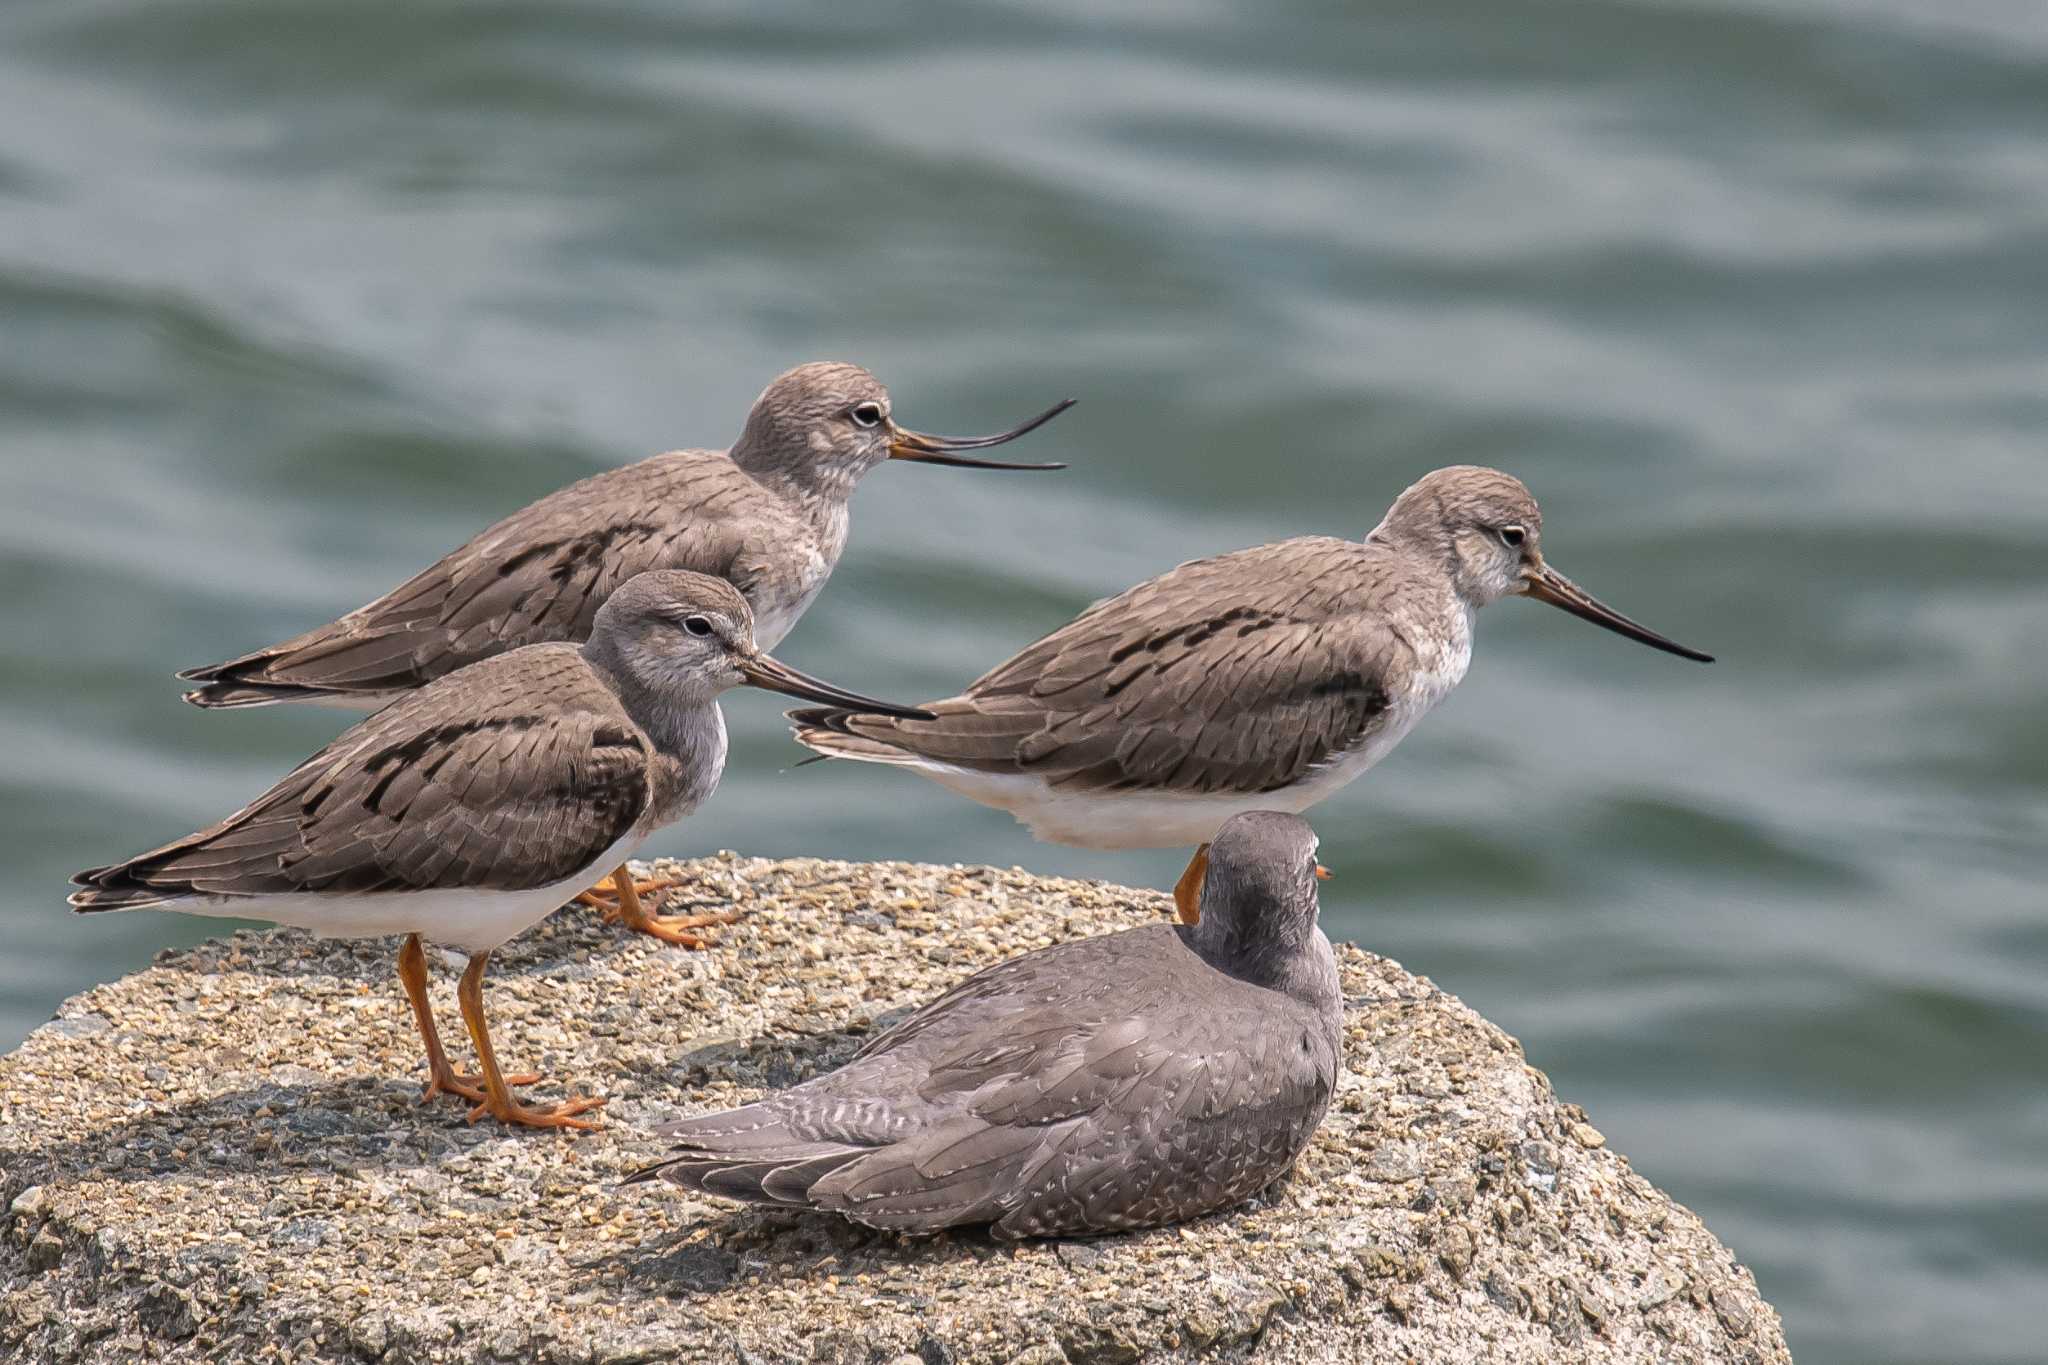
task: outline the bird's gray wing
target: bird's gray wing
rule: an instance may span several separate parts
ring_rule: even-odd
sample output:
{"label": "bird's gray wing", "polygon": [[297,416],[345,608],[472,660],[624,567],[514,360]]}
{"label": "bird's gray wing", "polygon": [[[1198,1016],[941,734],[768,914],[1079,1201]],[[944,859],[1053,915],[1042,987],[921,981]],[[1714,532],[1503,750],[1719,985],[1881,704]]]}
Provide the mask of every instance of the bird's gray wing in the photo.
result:
{"label": "bird's gray wing", "polygon": [[588,639],[596,609],[623,582],[641,572],[664,568],[688,569],[730,579],[747,546],[734,511],[759,509],[764,490],[718,452],[685,450],[584,478],[511,514],[382,597],[326,625],[266,649],[179,675],[202,685],[187,697],[198,705],[225,706],[380,695],[411,689],[484,658],[527,644]]}
{"label": "bird's gray wing", "polygon": [[347,731],[247,807],[206,829],[134,859],[80,874],[79,909],[119,908],[182,896],[264,896],[285,893],[369,893],[446,888],[526,889],[550,885],[575,876],[633,830],[649,801],[649,754],[645,739],[572,647],[544,646],[493,659],[406,696]]}
{"label": "bird's gray wing", "polygon": [[991,671],[959,696],[925,704],[934,721],[898,721],[821,708],[791,712],[799,740],[830,755],[890,761],[904,755],[978,771],[1041,776],[1055,788],[1099,792],[1257,793],[1283,788],[1362,743],[1380,725],[1412,666],[1413,651],[1392,627],[1357,610],[1381,568],[1378,555],[1348,541],[1310,537],[1192,562],[1102,603]]}
{"label": "bird's gray wing", "polygon": [[880,1038],[842,1069],[740,1109],[682,1121],[663,1130],[684,1144],[676,1157],[635,1177],[660,1176],[708,1193],[832,1209],[871,1225],[909,1231],[985,1222],[1009,1236],[1114,1230],[1190,1215],[1247,1197],[1284,1169],[1320,1116],[1334,1071],[1327,1043],[1312,1056],[1297,1050],[1292,1002],[1220,976],[1179,946],[1175,929],[1155,926],[1030,954],[983,972]]}
{"label": "bird's gray wing", "polygon": [[[958,1107],[942,1086],[927,1095],[933,1070],[994,1041],[1021,1011],[1055,1009],[1070,1024],[1092,994],[1086,982],[1106,974],[1123,975],[1151,998],[1142,960],[1177,949],[1177,936],[1170,926],[1157,926],[1060,945],[995,965],[975,974],[901,1023],[874,1038],[843,1067],[740,1108],[679,1120],[658,1130],[680,1144],[676,1157],[636,1173],[633,1179],[661,1178],[728,1197],[810,1203],[809,1187],[830,1168],[943,1124]],[[792,1183],[791,1165],[802,1164],[802,1182]]]}
{"label": "bird's gray wing", "polygon": [[920,1133],[833,1166],[807,1188],[810,1201],[876,1226],[910,1231],[988,1221],[998,1236],[1019,1237],[1105,1232],[1151,1226],[1199,1215],[1249,1198],[1285,1171],[1319,1122],[1334,1084],[1334,1056],[1326,1046],[1303,1049],[1295,1014],[1276,999],[1263,1009],[1209,1008],[1190,997],[1178,1008],[1075,1023],[1071,1019],[1011,1020],[1001,1039],[988,1039],[934,1068],[920,1096],[950,1112]]}

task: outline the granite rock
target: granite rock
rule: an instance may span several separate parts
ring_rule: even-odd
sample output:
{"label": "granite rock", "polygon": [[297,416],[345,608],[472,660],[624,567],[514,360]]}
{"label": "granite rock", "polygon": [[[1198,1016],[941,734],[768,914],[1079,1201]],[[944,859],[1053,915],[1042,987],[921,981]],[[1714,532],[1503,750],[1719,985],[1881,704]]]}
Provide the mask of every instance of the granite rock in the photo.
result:
{"label": "granite rock", "polygon": [[[1329,1115],[1292,1175],[1249,1205],[1178,1228],[1079,1242],[1008,1245],[974,1232],[905,1240],[818,1215],[747,1209],[617,1180],[663,1151],[649,1129],[666,1118],[743,1101],[840,1063],[873,1031],[980,966],[1053,942],[1159,919],[1163,895],[985,868],[718,858],[678,865],[681,903],[746,912],[703,953],[626,934],[573,907],[509,946],[496,961],[485,995],[501,1056],[552,1078],[538,1093],[605,1092],[605,1132],[574,1137],[468,1125],[455,1101],[419,1102],[420,1052],[387,943],[329,944],[293,931],[239,932],[77,997],[0,1064],[0,1359],[28,1361],[811,1361],[1104,1365],[1149,1360],[1512,1362],[1789,1361],[1778,1319],[1747,1272],[1695,1217],[1636,1174],[1500,1029],[1394,962],[1345,946],[1346,1067]],[[449,972],[434,982],[444,1034],[459,1040]]]}

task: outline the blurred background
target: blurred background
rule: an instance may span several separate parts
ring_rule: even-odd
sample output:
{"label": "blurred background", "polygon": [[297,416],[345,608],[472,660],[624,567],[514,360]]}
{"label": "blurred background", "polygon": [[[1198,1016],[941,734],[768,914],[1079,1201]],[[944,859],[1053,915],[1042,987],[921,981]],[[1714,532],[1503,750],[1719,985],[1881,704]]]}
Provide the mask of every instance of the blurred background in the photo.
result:
{"label": "blurred background", "polygon": [[[1187,4],[1101,16],[1087,3],[837,5],[289,0],[17,0],[0,17],[0,1046],[11,1045],[70,993],[219,927],[166,915],[73,919],[61,902],[71,871],[171,838],[242,803],[344,723],[317,709],[207,716],[180,703],[170,674],[310,627],[381,592],[506,511],[586,473],[679,445],[725,446],[765,381],[806,358],[857,359],[891,384],[902,420],[935,431],[988,431],[1071,394],[1082,404],[1014,453],[1073,462],[1056,477],[887,466],[864,485],[843,567],[782,656],[884,696],[943,695],[1094,599],[1191,557],[1298,533],[1362,534],[1413,477],[1453,461],[1504,466],[1542,498],[1550,558],[1597,594],[1722,662],[1687,665],[1523,601],[1488,610],[1468,682],[1377,771],[1320,809],[1330,928],[1426,973],[1505,1026],[1642,1171],[1694,1207],[1757,1273],[1803,1362],[2038,1361],[2048,1273],[2048,916],[2043,907],[2048,589],[2048,29],[2036,0],[1694,0],[1690,3]],[[1105,855],[1035,845],[1011,821],[900,773],[796,762],[769,697],[729,698],[736,750],[719,798],[655,849],[965,860],[1168,886],[1185,853]]]}

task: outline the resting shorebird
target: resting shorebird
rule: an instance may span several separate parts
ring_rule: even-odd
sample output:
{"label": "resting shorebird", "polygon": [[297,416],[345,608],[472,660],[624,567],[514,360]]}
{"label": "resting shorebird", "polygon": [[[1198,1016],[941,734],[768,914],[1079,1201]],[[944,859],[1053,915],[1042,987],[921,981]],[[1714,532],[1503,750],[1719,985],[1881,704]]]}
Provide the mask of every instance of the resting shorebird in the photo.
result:
{"label": "resting shorebird", "polygon": [[658,1130],[684,1144],[674,1157],[629,1176],[628,1182],[658,1178],[728,1199],[830,1210],[874,1227],[915,1233],[981,1223],[1007,1238],[1116,1232],[1184,1220],[1243,1201],[1274,1182],[1307,1143],[1330,1101],[1340,1063],[1342,999],[1332,948],[1317,924],[1316,836],[1297,816],[1260,811],[1232,817],[1215,836],[1198,926],[1152,925],[1045,948],[983,971],[868,1044],[846,1067],[739,1109],[682,1120]]}
{"label": "resting shorebird", "polygon": [[[1071,399],[1004,433],[965,438],[926,435],[896,425],[888,391],[868,371],[848,363],[811,363],[785,372],[761,393],[731,449],[674,451],[587,478],[515,511],[388,594],[330,623],[271,647],[178,675],[200,685],[185,695],[195,705],[216,709],[301,701],[371,707],[481,659],[524,645],[588,639],[598,609],[614,589],[641,571],[684,568],[726,579],[747,596],[761,649],[775,649],[823,587],[848,539],[849,499],[862,476],[887,459],[998,469],[1058,469],[1059,464],[1019,465],[970,458],[959,452],[997,446],[1035,429],[1071,405]],[[612,876],[616,906],[592,892],[582,897],[643,932],[654,932],[624,892],[630,877],[622,866]],[[642,894],[665,884],[642,883]]]}
{"label": "resting shorebird", "polygon": [[[650,833],[691,813],[718,784],[727,748],[718,694],[742,683],[814,700],[914,715],[803,676],[757,648],[745,599],[721,579],[662,570],[631,579],[598,612],[587,644],[534,644],[472,664],[405,695],[348,730],[253,803],[209,828],[128,861],[79,873],[70,903],[82,912],[160,908],[201,915],[266,919],[336,938],[406,935],[397,965],[428,1054],[427,1098],[452,1092],[503,1122],[552,1127],[594,1127],[576,1115],[603,1102],[582,1097],[548,1110],[522,1106],[508,1087],[539,1079],[501,1074],[482,1010],[482,981],[492,950],[542,919],[603,870],[621,864]],[[423,938],[467,952],[457,997],[478,1056],[482,1085],[451,1070],[428,1005]]]}
{"label": "resting shorebird", "polygon": [[1507,595],[1531,596],[1655,648],[1707,663],[1711,657],[1672,642],[1596,601],[1543,560],[1538,505],[1520,481],[1493,469],[1462,466],[1436,470],[1406,490],[1363,542],[1307,536],[1191,562],[1096,605],[985,675],[958,696],[925,704],[932,721],[866,717],[835,709],[792,711],[797,739],[823,755],[909,767],[977,802],[1009,811],[1041,840],[1089,848],[1197,847],[1174,892],[1182,919],[1194,918],[1208,841],[1230,816],[1249,809],[1307,810],[1371,768],[1462,679],[1470,662],[1473,612]]}

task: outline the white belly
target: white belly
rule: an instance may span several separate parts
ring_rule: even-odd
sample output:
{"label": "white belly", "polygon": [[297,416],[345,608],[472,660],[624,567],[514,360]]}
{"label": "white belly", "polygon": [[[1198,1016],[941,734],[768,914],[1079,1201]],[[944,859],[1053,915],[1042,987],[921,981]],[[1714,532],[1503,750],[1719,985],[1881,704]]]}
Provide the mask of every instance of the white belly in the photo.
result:
{"label": "white belly", "polygon": [[534,925],[631,856],[645,837],[636,833],[618,842],[587,870],[561,882],[542,887],[511,891],[449,889],[341,895],[302,893],[268,896],[187,897],[150,907],[203,916],[266,920],[332,938],[369,938],[417,933],[439,944],[473,954],[493,949]]}
{"label": "white belly", "polygon": [[948,766],[918,765],[918,770],[945,787],[982,804],[1009,811],[1041,841],[1090,849],[1124,849],[1186,846],[1209,842],[1224,823],[1237,814],[1261,809],[1300,814],[1355,780],[1393,749],[1426,709],[1403,707],[1390,712],[1387,722],[1365,743],[1284,788],[1262,793],[1190,794],[1056,790],[1035,776],[986,774]]}

